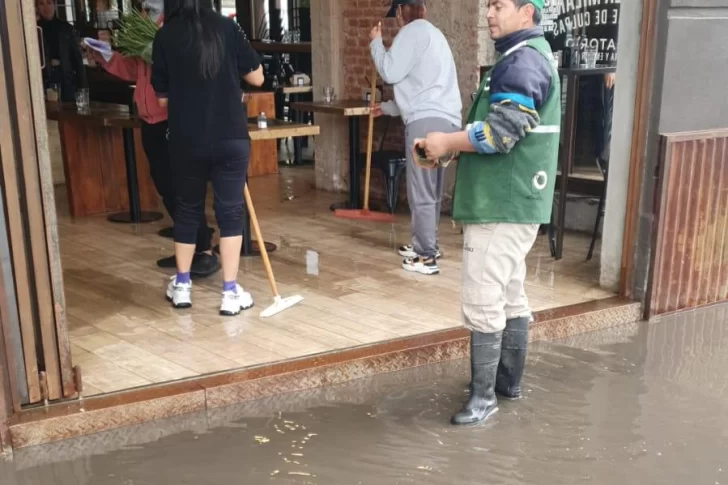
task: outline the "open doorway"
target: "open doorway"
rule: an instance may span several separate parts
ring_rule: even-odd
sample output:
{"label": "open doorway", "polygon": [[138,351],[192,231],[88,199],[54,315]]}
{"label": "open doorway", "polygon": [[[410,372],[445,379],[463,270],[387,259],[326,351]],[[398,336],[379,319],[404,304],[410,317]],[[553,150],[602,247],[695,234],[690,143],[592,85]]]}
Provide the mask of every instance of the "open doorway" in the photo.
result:
{"label": "open doorway", "polygon": [[[440,228],[442,252],[441,273],[436,279],[401,271],[397,248],[409,239],[409,221],[403,193],[392,201],[399,218],[394,226],[354,223],[333,218],[328,208],[348,196],[321,189],[321,166],[332,162],[322,158],[332,133],[348,132],[352,153],[360,154],[358,118],[364,117],[366,104],[357,85],[337,87],[341,109],[324,111],[314,102],[289,99],[305,89],[316,98],[328,81],[314,78],[317,59],[328,55],[315,55],[312,72],[303,72],[314,84],[290,85],[291,76],[275,79],[276,87],[254,94],[248,104],[249,116],[264,112],[274,126],[278,110],[273,91],[286,93],[284,117],[297,112],[297,125],[318,129],[315,139],[294,134],[295,150],[305,150],[303,139],[316,146],[316,165],[279,165],[282,151],[276,140],[260,139],[249,183],[282,295],[302,294],[303,303],[271,319],[259,319],[259,311],[270,303],[271,297],[263,266],[253,246],[242,261],[240,280],[256,301],[256,309],[233,319],[216,316],[220,285],[217,276],[195,280],[195,307],[180,314],[164,302],[164,288],[172,270],[158,267],[154,262],[171,254],[172,242],[159,233],[172,224],[162,208],[150,177],[131,99],[132,83],[120,83],[88,65],[89,82],[97,82],[95,95],[91,86],[91,103],[98,108],[94,115],[73,113],[75,102],[66,107],[47,101],[48,133],[65,301],[65,315],[72,362],[81,368],[85,396],[97,395],[375,344],[459,327],[460,227],[453,226],[445,212]],[[617,292],[600,284],[601,247],[598,240],[591,259],[587,260],[591,231],[564,233],[561,259],[554,258],[549,229],[545,228],[529,258],[528,291],[534,310],[541,311],[613,297]],[[292,49],[301,56],[330,47],[321,41],[323,32],[308,32],[311,42],[252,39],[255,45],[268,52]],[[109,213],[130,211],[129,198],[137,198],[140,210],[162,214],[147,222],[131,224],[109,222]],[[339,79],[358,67],[353,41],[342,40],[349,53],[337,66]],[[360,23],[368,25],[378,16],[339,6],[339,21],[361,14]],[[385,179],[377,175],[372,181],[379,204],[386,204]],[[378,123],[377,138],[397,146],[396,127],[385,136],[383,124]],[[129,191],[129,153],[133,153],[138,188]],[[321,5],[300,10],[311,16],[322,15]],[[453,22],[442,18],[447,33],[457,37]],[[472,76],[477,76],[477,63],[471,60]],[[29,58],[38,62],[39,54],[30,51]],[[338,131],[323,131],[333,124],[339,125]],[[433,5],[433,22],[440,15]]]}

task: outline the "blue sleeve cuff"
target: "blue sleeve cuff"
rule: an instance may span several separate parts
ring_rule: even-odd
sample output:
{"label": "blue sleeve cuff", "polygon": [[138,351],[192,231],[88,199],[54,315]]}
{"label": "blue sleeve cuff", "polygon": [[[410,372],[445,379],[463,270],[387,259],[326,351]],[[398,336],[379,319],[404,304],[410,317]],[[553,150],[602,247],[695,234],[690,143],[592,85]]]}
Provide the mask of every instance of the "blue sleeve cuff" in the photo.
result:
{"label": "blue sleeve cuff", "polygon": [[485,124],[479,121],[467,126],[468,137],[471,144],[478,154],[491,154],[496,153],[496,149],[488,143],[484,132]]}

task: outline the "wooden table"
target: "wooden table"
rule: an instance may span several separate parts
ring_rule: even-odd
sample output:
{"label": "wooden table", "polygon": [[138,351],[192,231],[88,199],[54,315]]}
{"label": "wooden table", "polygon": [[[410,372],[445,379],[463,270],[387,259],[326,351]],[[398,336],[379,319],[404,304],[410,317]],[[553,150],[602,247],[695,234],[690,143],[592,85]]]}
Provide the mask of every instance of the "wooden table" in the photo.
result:
{"label": "wooden table", "polygon": [[[270,120],[268,128],[264,129],[259,129],[256,124],[248,126],[251,141],[274,140],[296,136],[314,136],[320,134],[320,127],[315,125],[300,124],[279,120]],[[244,226],[243,231],[243,244],[241,248],[241,256],[255,256],[260,255],[259,242],[252,240],[251,235],[250,222],[248,209],[245,203],[243,209]],[[266,249],[269,253],[275,251],[277,248],[275,244],[268,242],[264,242]],[[215,246],[215,251],[219,253],[219,246]]]}
{"label": "wooden table", "polygon": [[[109,217],[116,222],[144,222],[161,218],[163,214],[153,211],[159,207],[159,198],[149,172],[149,165],[138,134],[142,122],[127,106],[107,103],[92,103],[87,111],[79,112],[74,103],[62,103],[48,102],[46,106],[47,119],[59,121],[64,168],[70,213],[74,217],[128,210]],[[275,149],[275,140],[292,136],[310,136],[319,134],[319,126],[289,123],[277,120],[270,120],[268,129],[259,130],[256,124],[248,124],[251,141],[251,162],[248,173],[251,177],[278,172],[261,171],[252,160],[267,159],[269,154],[259,148],[272,142]]]}
{"label": "wooden table", "polygon": [[584,76],[599,75],[616,72],[616,67],[599,67],[592,69],[582,69],[560,68],[559,72],[567,84],[565,117],[562,123],[565,133],[563,144],[559,152],[560,181],[559,188],[560,193],[557,210],[559,223],[556,229],[555,242],[553,249],[555,259],[560,260],[563,256],[563,245],[568,187],[568,182],[573,164],[576,136],[576,117],[579,100],[579,79]]}
{"label": "wooden table", "polygon": [[322,101],[314,102],[299,102],[291,104],[291,109],[300,111],[322,113],[343,116],[349,119],[349,201],[332,204],[331,211],[341,208],[350,209],[361,209],[359,201],[359,175],[357,170],[360,147],[360,117],[369,115],[370,110],[368,101],[363,100],[336,100],[330,103]]}

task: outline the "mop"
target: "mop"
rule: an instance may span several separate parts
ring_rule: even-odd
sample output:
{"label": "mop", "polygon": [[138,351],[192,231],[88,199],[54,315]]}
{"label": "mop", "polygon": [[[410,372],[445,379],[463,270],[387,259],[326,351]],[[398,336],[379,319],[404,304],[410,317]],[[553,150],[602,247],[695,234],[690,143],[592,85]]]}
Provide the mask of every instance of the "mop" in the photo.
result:
{"label": "mop", "polygon": [[[337,217],[352,219],[369,220],[377,222],[394,222],[395,218],[393,214],[381,212],[369,211],[369,196],[371,164],[372,153],[374,116],[372,108],[376,101],[376,90],[377,74],[376,65],[373,65],[373,69],[371,81],[370,104],[370,110],[368,122],[367,157],[366,165],[365,186],[363,209],[338,209],[333,213]],[[353,177],[359,176],[355,172],[349,175]]]}
{"label": "mop", "polygon": [[272,305],[263,310],[260,315],[263,318],[269,317],[279,313],[289,308],[302,301],[303,297],[299,295],[283,298],[279,294],[272,269],[260,230],[258,220],[254,208],[247,184],[245,184],[244,192],[250,218],[258,244],[266,271],[268,280],[274,297],[274,301]]}

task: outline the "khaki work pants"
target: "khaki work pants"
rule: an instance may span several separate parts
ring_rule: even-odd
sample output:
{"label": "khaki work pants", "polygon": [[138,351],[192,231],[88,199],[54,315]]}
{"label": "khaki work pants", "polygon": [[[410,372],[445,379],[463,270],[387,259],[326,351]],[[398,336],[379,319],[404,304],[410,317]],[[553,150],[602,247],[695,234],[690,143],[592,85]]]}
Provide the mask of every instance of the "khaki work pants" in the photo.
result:
{"label": "khaki work pants", "polygon": [[538,234],[539,224],[491,223],[489,224],[464,224],[464,242],[463,251],[461,301],[464,324],[469,330],[485,333],[501,332],[506,326],[506,320],[521,317],[530,317],[531,312],[524,286],[526,274],[526,256],[532,248]]}

